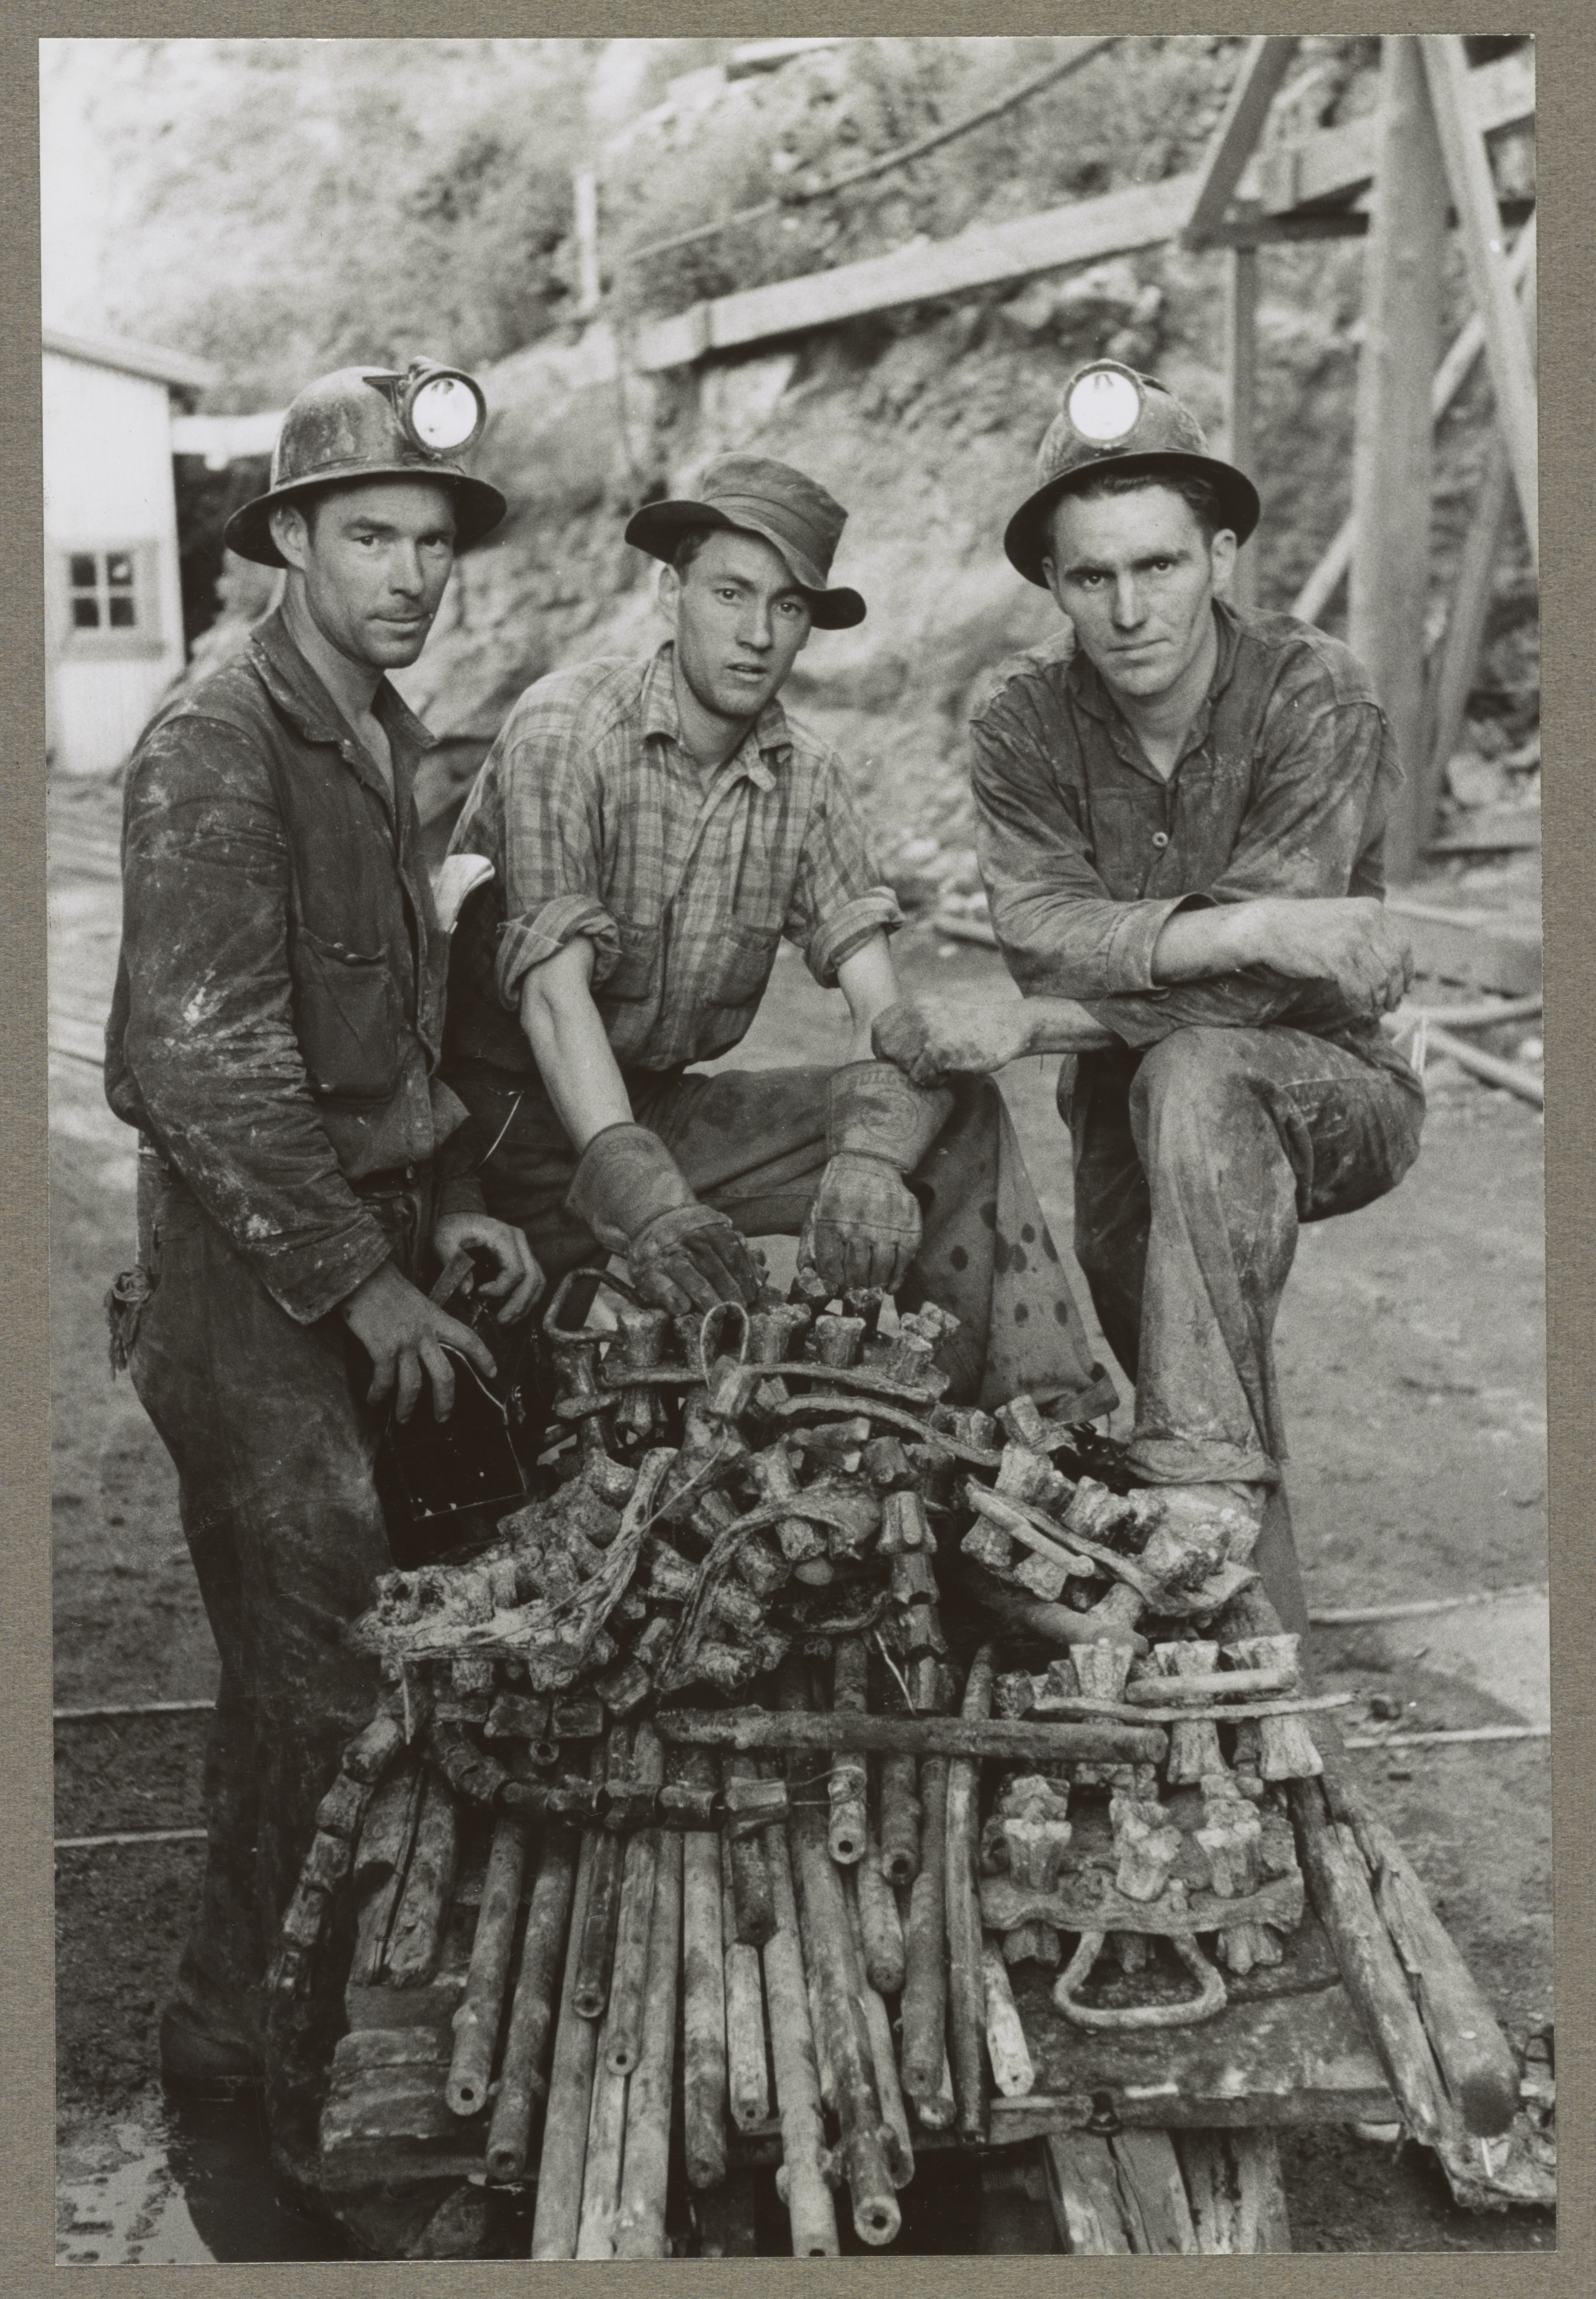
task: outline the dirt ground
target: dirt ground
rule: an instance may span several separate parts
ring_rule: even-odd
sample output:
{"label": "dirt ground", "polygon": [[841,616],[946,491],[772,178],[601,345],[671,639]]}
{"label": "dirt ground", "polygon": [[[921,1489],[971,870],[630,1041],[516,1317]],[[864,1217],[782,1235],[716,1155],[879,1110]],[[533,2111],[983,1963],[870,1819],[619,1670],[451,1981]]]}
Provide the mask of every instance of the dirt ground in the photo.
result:
{"label": "dirt ground", "polygon": [[[1381,1628],[1319,1631],[1319,1651],[1329,1684],[1356,1690],[1347,1730],[1393,1729],[1547,1722],[1542,1127],[1535,1111],[1454,1075],[1436,1077],[1421,1161],[1396,1194],[1355,1216],[1307,1231],[1277,1336],[1293,1447],[1289,1487],[1311,1605],[1334,1609],[1449,1595],[1489,1601]],[[127,1383],[108,1374],[102,1296],[113,1274],[134,1260],[133,1143],[103,1104],[95,1058],[115,965],[115,793],[79,787],[55,802],[52,877],[53,1353],[56,1703],[64,1708],[207,1699],[215,1680],[212,1649],[179,1532],[170,1466]],[[201,1847],[186,1840],[57,1854],[60,2256],[63,2262],[286,2259],[329,2255],[326,2237],[276,2206],[248,2112],[171,2121],[153,2082],[156,2025],[197,1888]],[[1357,1763],[1517,2043],[1552,2014],[1549,1743],[1529,1740],[1363,1753]],[[1454,2208],[1427,2154],[1374,2145],[1339,2129],[1292,2134],[1282,2145],[1294,2244],[1299,2250],[1529,2249],[1556,2243],[1550,2212],[1476,2216]],[[184,1714],[56,1726],[56,1837],[196,1827],[203,1716]],[[743,1062],[825,1058],[837,1007],[786,952]],[[1003,1080],[1056,1236],[1070,1235],[1065,1137],[1053,1105],[1053,1063],[1011,1069]],[[996,959],[914,928],[898,944],[907,985],[975,993],[1005,983]]]}

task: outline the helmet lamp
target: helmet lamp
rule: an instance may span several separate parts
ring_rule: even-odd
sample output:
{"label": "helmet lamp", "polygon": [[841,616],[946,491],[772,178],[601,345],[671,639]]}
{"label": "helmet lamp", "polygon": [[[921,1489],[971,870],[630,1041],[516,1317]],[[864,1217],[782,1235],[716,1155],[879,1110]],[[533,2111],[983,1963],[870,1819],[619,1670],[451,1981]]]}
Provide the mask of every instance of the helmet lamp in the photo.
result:
{"label": "helmet lamp", "polygon": [[1071,386],[1065,404],[1067,419],[1079,437],[1096,445],[1107,446],[1119,443],[1134,431],[1142,416],[1143,400],[1141,383],[1130,369],[1113,362],[1103,362],[1084,369]]}
{"label": "helmet lamp", "polygon": [[413,364],[397,404],[400,421],[416,445],[431,455],[459,453],[475,443],[486,423],[485,401],[478,385],[467,374],[418,361]]}

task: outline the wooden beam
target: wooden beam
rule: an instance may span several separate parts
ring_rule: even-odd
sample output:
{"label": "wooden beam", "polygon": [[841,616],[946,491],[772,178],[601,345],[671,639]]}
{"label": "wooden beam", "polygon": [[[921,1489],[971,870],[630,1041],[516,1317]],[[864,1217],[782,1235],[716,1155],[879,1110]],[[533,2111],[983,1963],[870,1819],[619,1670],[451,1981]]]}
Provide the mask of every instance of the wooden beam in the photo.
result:
{"label": "wooden beam", "polygon": [[[1433,458],[1432,386],[1439,359],[1441,287],[1445,248],[1445,176],[1417,37],[1387,34],[1383,46],[1378,154],[1364,291],[1364,336],[1359,364],[1353,460],[1352,513],[1357,539],[1351,576],[1349,643],[1370,677],[1409,771],[1421,755]],[[1411,876],[1419,848],[1411,779],[1399,795],[1386,833],[1386,867],[1393,884]]]}
{"label": "wooden beam", "polygon": [[1461,37],[1452,34],[1423,34],[1419,37],[1436,129],[1453,200],[1476,311],[1483,324],[1501,427],[1504,436],[1532,559],[1538,566],[1537,395],[1528,350],[1508,278],[1489,159],[1468,96],[1469,74]]}
{"label": "wooden beam", "polygon": [[[945,243],[899,252],[699,304],[639,330],[633,362],[641,370],[656,371],[690,363],[711,351],[732,349],[889,309],[1155,245],[1185,231],[1203,178],[1195,172],[999,224],[977,226]],[[1318,196],[1350,197],[1369,185],[1372,173],[1373,131],[1369,122],[1357,122],[1352,129],[1322,132],[1293,148]],[[1516,54],[1469,75],[1470,113],[1483,133],[1517,123],[1534,115],[1534,63]],[[1257,237],[1362,228],[1360,216],[1286,216],[1271,212],[1260,219]],[[1320,166],[1320,145],[1335,145],[1337,156]],[[1216,242],[1231,228],[1216,227]]]}
{"label": "wooden beam", "polygon": [[1541,992],[1543,986],[1542,937],[1538,924],[1519,915],[1474,909],[1447,909],[1398,894],[1389,898],[1386,909],[1407,930],[1414,952],[1417,976],[1515,998]]}
{"label": "wooden beam", "polygon": [[[1371,115],[1281,146],[1260,158],[1260,190],[1264,211],[1273,213],[1348,200],[1369,187],[1375,175],[1377,123]],[[1534,118],[1535,73],[1534,47],[1526,47],[1468,73],[1467,116],[1477,134],[1489,135],[1526,124]]]}
{"label": "wooden beam", "polygon": [[[1227,273],[1225,327],[1228,421],[1228,459],[1250,476],[1256,466],[1256,318],[1260,258],[1256,246],[1238,245],[1230,251]],[[1257,598],[1257,546],[1255,541],[1237,555],[1230,596],[1241,608],[1255,605]]]}
{"label": "wooden beam", "polygon": [[1269,35],[1254,37],[1244,57],[1223,116],[1216,129],[1200,175],[1191,213],[1182,237],[1187,247],[1204,246],[1214,227],[1222,221],[1238,182],[1255,149],[1261,129],[1296,46],[1296,36]]}
{"label": "wooden beam", "polygon": [[897,253],[721,298],[640,331],[635,363],[649,371],[685,363],[707,349],[723,350],[831,325],[865,312],[910,303],[1157,244],[1178,235],[1186,220],[1196,178],[1188,174],[999,224],[980,225],[946,242]]}
{"label": "wooden beam", "polygon": [[[1422,848],[1433,832],[1445,768],[1459,742],[1489,617],[1495,570],[1508,522],[1511,486],[1510,459],[1500,424],[1493,435],[1457,573],[1453,600],[1426,706],[1427,741],[1418,798],[1418,818]],[[1532,359],[1536,330],[1537,295],[1535,274],[1532,269],[1526,273],[1521,300],[1521,323]]]}
{"label": "wooden beam", "polygon": [[[1291,614],[1304,621],[1317,621],[1334,596],[1352,561],[1356,522],[1349,513],[1292,604]],[[1477,315],[1471,315],[1437,369],[1431,395],[1432,417],[1437,423],[1458,394],[1484,346],[1484,327]],[[1536,243],[1535,219],[1530,216],[1509,261],[1509,276],[1522,295],[1527,292],[1522,283],[1533,281]]]}

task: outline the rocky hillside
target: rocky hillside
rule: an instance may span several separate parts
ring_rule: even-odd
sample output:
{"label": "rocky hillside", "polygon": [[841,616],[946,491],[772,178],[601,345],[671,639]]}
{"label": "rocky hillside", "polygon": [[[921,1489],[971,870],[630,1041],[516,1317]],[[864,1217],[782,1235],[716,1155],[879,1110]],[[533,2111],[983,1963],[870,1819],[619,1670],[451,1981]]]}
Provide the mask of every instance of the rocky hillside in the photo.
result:
{"label": "rocky hillside", "polygon": [[[493,412],[478,465],[511,499],[512,517],[486,546],[463,561],[437,631],[405,687],[444,740],[428,805],[442,825],[516,695],[530,680],[563,663],[652,643],[654,566],[620,541],[626,512],[641,500],[688,491],[705,461],[732,446],[782,456],[823,480],[852,514],[836,571],[870,602],[860,630],[815,635],[788,698],[848,759],[893,877],[914,898],[971,890],[965,721],[972,701],[1006,655],[1069,636],[1050,600],[1013,574],[1000,552],[1004,521],[1030,485],[1031,455],[1078,361],[1104,353],[1155,372],[1195,405],[1222,449],[1220,321],[1224,257],[1162,250],[853,321],[774,349],[617,382],[609,325],[558,330],[484,371]],[[1149,41],[1112,73],[1101,62],[1015,115],[1005,142],[980,130],[961,173],[953,145],[927,184],[918,168],[872,192],[872,244],[856,216],[790,261],[773,226],[712,241],[644,274],[640,302],[669,311],[704,294],[877,252],[893,225],[931,223],[939,238],[980,213],[1006,215],[1195,166],[1225,97],[1238,43]],[[1259,470],[1266,515],[1257,541],[1261,603],[1287,607],[1347,510],[1361,249],[1356,240],[1267,248],[1262,255]],[[633,245],[643,228],[626,190],[651,176],[661,190],[650,228],[657,237],[694,220],[685,171],[714,182],[719,212],[736,206],[784,152],[792,169],[848,157],[836,126],[883,102],[876,49],[987,46],[988,43],[852,43],[752,83],[703,66],[619,137],[611,163]],[[1500,569],[1492,632],[1472,702],[1468,754],[1454,783],[1522,795],[1534,768],[1537,667],[1534,586],[1517,542]],[[1438,631],[1488,434],[1490,392],[1481,367],[1439,429],[1434,625]],[[1373,99],[1374,43],[1313,42],[1276,132],[1298,132],[1366,108]],[[865,148],[905,133],[901,113],[872,120]],[[1454,328],[1468,309],[1460,270],[1448,285]],[[259,602],[234,576],[234,614]]]}

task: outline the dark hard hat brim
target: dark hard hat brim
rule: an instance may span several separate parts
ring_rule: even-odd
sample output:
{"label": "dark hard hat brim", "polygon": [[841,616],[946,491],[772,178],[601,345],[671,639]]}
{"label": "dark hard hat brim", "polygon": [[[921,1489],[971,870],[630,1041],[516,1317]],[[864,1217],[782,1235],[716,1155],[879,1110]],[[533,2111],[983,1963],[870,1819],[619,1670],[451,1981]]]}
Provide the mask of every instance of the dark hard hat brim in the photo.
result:
{"label": "dark hard hat brim", "polygon": [[222,530],[225,547],[258,564],[281,569],[286,565],[270,535],[269,516],[276,505],[305,497],[329,487],[358,486],[385,479],[429,481],[447,486],[455,494],[457,522],[455,549],[457,555],[476,545],[501,522],[508,509],[506,498],[492,485],[453,469],[397,462],[390,466],[352,465],[343,470],[325,468],[310,477],[285,483],[251,500],[232,515]]}
{"label": "dark hard hat brim", "polygon": [[807,602],[815,627],[832,629],[853,627],[863,622],[868,610],[861,593],[846,586],[828,587],[815,578],[819,570],[797,560],[792,543],[750,512],[734,519],[713,505],[686,499],[673,499],[649,504],[633,515],[624,531],[624,541],[668,565],[683,534],[704,527],[756,534],[779,553]]}
{"label": "dark hard hat brim", "polygon": [[1048,588],[1042,561],[1052,552],[1048,526],[1053,507],[1063,495],[1079,490],[1101,476],[1201,477],[1212,485],[1220,504],[1220,525],[1234,531],[1238,545],[1245,544],[1254,531],[1261,514],[1260,498],[1252,482],[1236,467],[1210,457],[1179,451],[1147,451],[1138,453],[1100,455],[1046,483],[1027,498],[1008,523],[1004,538],[1004,549],[1011,563],[1030,584]]}

